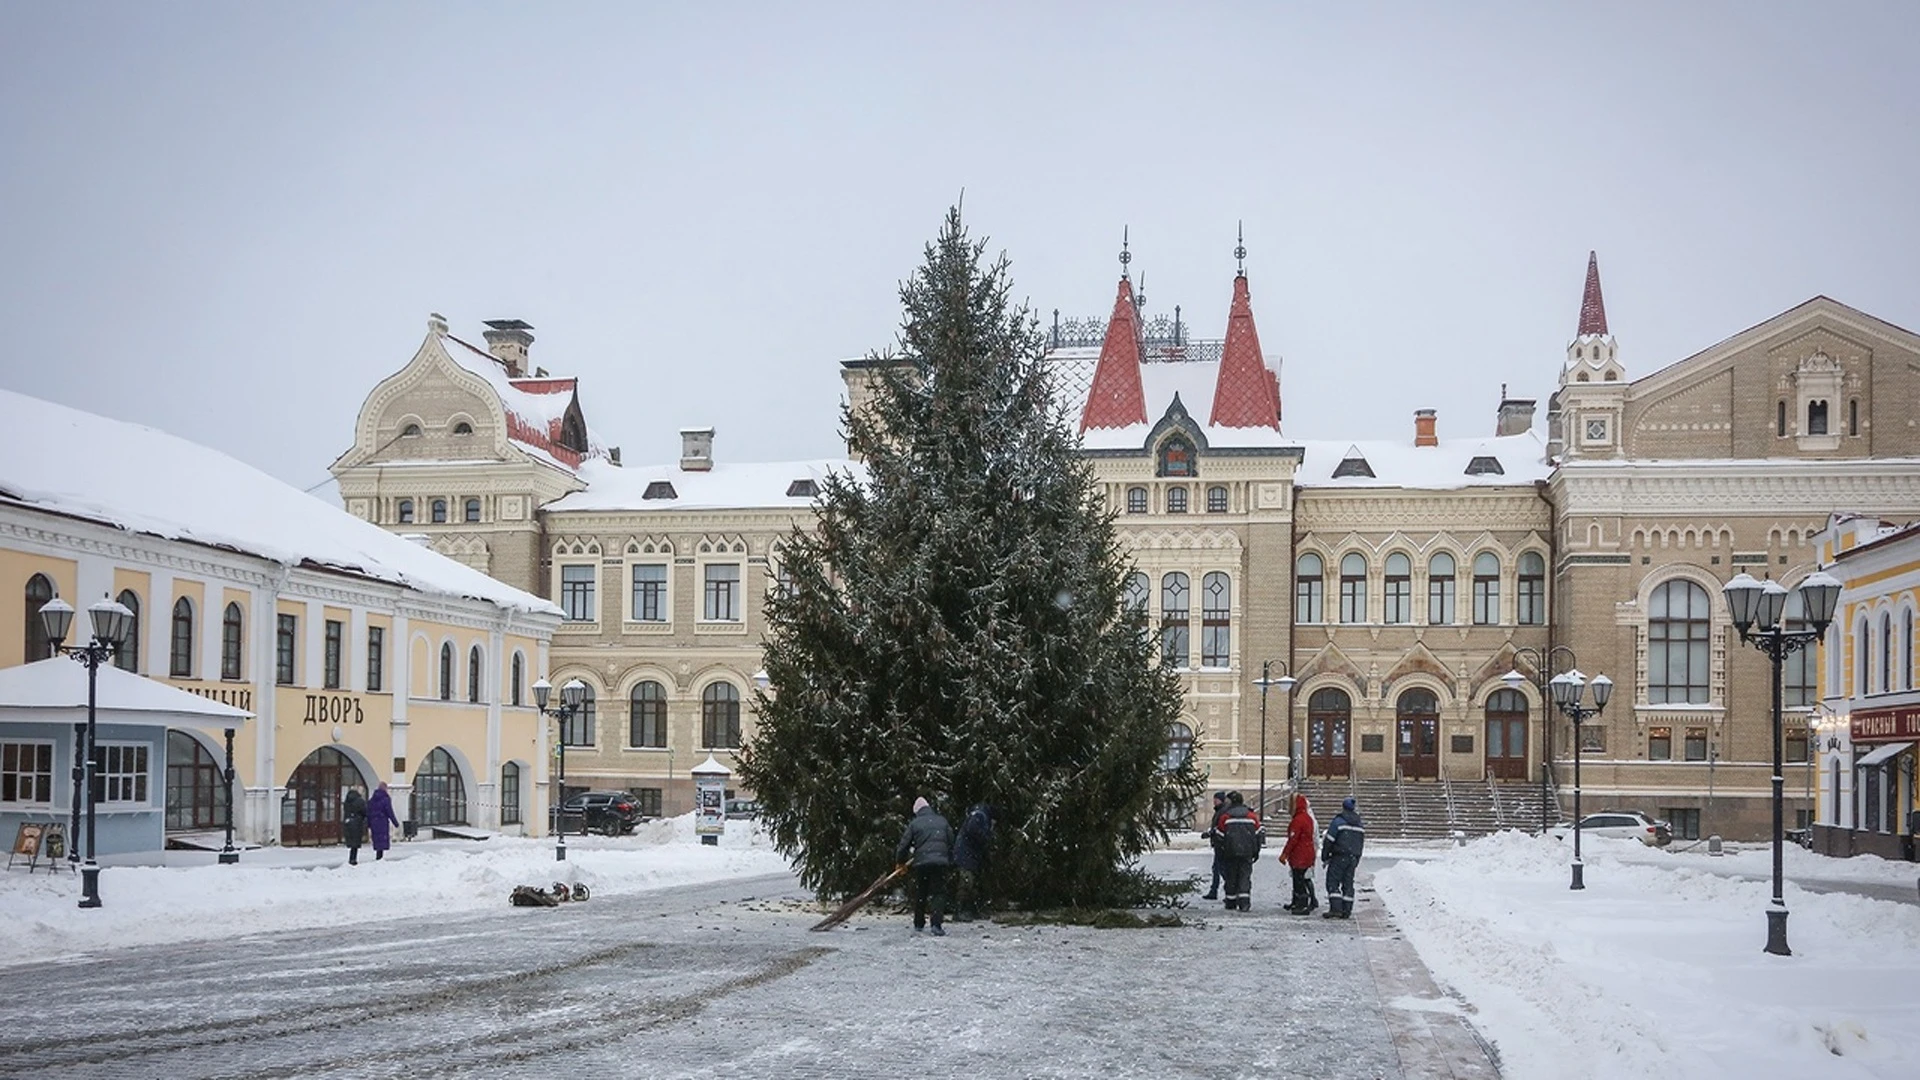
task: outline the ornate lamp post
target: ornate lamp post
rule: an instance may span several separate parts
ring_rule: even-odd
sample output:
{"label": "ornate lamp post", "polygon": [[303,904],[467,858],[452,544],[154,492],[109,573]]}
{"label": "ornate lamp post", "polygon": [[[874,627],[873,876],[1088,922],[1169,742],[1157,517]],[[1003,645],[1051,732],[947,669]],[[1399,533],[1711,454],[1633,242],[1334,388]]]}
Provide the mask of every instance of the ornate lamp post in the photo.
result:
{"label": "ornate lamp post", "polygon": [[555,785],[556,794],[552,803],[556,837],[556,861],[565,861],[567,857],[564,810],[565,753],[567,744],[566,727],[584,703],[587,691],[586,685],[577,678],[571,680],[561,688],[561,705],[552,711],[547,708],[552,692],[551,684],[542,677],[532,685],[537,711],[544,715],[557,718],[559,761],[558,779]]}
{"label": "ornate lamp post", "polygon": [[96,838],[96,807],[94,763],[97,732],[96,700],[98,667],[125,646],[135,619],[129,608],[108,598],[88,607],[94,637],[86,644],[70,647],[63,644],[73,620],[74,609],[56,596],[42,607],[39,613],[54,652],[72,657],[86,666],[88,673],[87,717],[83,738],[76,740],[76,758],[73,774],[76,813],[84,791],[86,859],[82,866],[82,895],[79,908],[100,908]]}
{"label": "ornate lamp post", "polygon": [[1788,631],[1780,623],[1790,591],[1774,580],[1760,581],[1743,572],[1732,579],[1723,588],[1732,621],[1742,641],[1767,654],[1771,669],[1771,709],[1773,764],[1772,785],[1772,898],[1767,912],[1768,934],[1764,952],[1777,955],[1791,955],[1786,936],[1788,912],[1783,900],[1783,754],[1782,665],[1787,654],[1816,645],[1831,623],[1842,586],[1840,580],[1818,570],[1798,586],[1808,629]]}
{"label": "ornate lamp post", "polygon": [[1583,752],[1581,726],[1586,720],[1601,715],[1610,699],[1613,687],[1612,680],[1603,674],[1596,676],[1591,682],[1594,707],[1583,707],[1580,702],[1589,681],[1576,669],[1555,676],[1549,684],[1554,704],[1572,721],[1574,734],[1574,855],[1571,871],[1570,890],[1584,890],[1583,864],[1581,842],[1581,759]]}
{"label": "ornate lamp post", "polygon": [[[1514,650],[1516,666],[1501,678],[1510,689],[1517,689],[1530,680],[1516,668],[1519,660],[1527,660],[1535,673],[1535,682],[1544,705],[1550,702],[1548,683],[1548,671],[1555,656],[1564,653],[1569,671],[1577,668],[1577,658],[1571,648],[1565,645],[1555,645],[1543,651],[1530,647],[1519,647]],[[1543,753],[1540,783],[1541,789],[1541,830],[1543,834],[1551,827],[1550,769],[1552,761],[1550,716],[1542,715],[1542,731]]]}
{"label": "ornate lamp post", "polygon": [[[1263,660],[1261,666],[1261,677],[1253,681],[1261,690],[1261,711],[1259,795],[1259,809],[1262,816],[1266,814],[1267,703],[1268,687],[1276,687],[1289,694],[1298,681],[1291,677],[1288,665],[1283,661]],[[1296,775],[1292,751],[1293,739],[1293,724],[1291,704],[1289,702],[1288,721],[1289,768],[1288,773],[1290,782]],[[1271,668],[1276,664],[1281,667],[1283,675],[1277,679],[1270,676]]]}

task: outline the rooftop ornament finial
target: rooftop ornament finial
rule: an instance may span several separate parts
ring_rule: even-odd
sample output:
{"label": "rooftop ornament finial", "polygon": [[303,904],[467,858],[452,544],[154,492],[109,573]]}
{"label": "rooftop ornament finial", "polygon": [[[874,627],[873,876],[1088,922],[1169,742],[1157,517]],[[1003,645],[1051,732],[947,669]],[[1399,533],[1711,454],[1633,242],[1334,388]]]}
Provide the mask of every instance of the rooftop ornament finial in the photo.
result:
{"label": "rooftop ornament finial", "polygon": [[1123,225],[1123,246],[1119,258],[1122,268],[1122,280],[1128,279],[1128,264],[1133,260],[1129,250],[1128,227]]}
{"label": "rooftop ornament finial", "polygon": [[1136,311],[1143,310],[1147,300],[1146,294],[1145,275],[1143,270],[1142,276],[1138,289],[1135,293],[1134,300]]}
{"label": "rooftop ornament finial", "polygon": [[1244,235],[1243,222],[1237,221],[1236,225],[1237,231],[1237,241],[1234,253],[1237,263],[1237,277],[1245,277],[1244,260],[1246,253],[1246,249],[1244,245]]}

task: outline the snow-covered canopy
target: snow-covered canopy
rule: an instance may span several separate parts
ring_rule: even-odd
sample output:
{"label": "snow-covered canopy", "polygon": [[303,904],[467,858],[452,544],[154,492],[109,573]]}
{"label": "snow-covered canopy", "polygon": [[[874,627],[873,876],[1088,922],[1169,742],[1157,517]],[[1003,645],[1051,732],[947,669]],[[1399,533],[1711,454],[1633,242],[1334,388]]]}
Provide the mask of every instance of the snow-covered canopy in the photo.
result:
{"label": "snow-covered canopy", "polygon": [[222,453],[152,428],[118,421],[0,389],[0,426],[6,431],[11,451],[0,457],[0,500],[98,522],[138,533],[226,548],[289,566],[309,565],[364,576],[428,593],[485,600],[510,609],[559,615],[559,609],[544,599],[503,584],[471,568],[353,516]]}
{"label": "snow-covered canopy", "polygon": [[578,474],[588,487],[545,506],[551,512],[598,510],[691,510],[767,508],[804,510],[812,505],[817,492],[824,489],[829,472],[861,478],[865,473],[861,464],[844,458],[791,462],[717,463],[707,470],[684,470],[679,464],[620,467],[601,460],[583,461]]}
{"label": "snow-covered canopy", "polygon": [[[219,729],[240,727],[255,714],[122,670],[109,662],[97,670],[96,717],[101,723],[171,727],[196,726]],[[88,673],[85,666],[67,657],[56,657],[0,670],[0,723],[35,721],[84,721],[88,702]],[[76,620],[76,630],[85,620]]]}

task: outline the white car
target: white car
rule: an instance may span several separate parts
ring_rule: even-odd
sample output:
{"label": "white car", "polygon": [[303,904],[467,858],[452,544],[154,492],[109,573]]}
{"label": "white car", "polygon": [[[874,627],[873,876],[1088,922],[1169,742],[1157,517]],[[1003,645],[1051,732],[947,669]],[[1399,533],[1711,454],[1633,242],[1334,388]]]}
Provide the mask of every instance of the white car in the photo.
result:
{"label": "white car", "polygon": [[[1591,814],[1581,819],[1580,828],[1583,838],[1598,837],[1625,839],[1637,839],[1647,846],[1662,847],[1668,845],[1672,838],[1669,823],[1652,819],[1640,813],[1632,811],[1604,811]],[[1553,827],[1549,832],[1557,839],[1566,839],[1574,832],[1572,823],[1562,823]]]}

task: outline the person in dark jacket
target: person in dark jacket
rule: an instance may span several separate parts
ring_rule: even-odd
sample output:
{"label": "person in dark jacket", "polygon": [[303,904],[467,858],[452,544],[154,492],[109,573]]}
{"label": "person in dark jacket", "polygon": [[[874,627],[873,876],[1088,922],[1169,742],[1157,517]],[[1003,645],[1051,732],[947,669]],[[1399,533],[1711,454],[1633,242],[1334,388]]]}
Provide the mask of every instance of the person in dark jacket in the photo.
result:
{"label": "person in dark jacket", "polygon": [[349,788],[343,800],[341,821],[343,843],[349,848],[349,865],[357,865],[358,848],[365,842],[367,824],[367,800],[357,786]]}
{"label": "person in dark jacket", "polygon": [[1322,915],[1326,918],[1351,919],[1354,901],[1354,875],[1363,850],[1365,833],[1363,822],[1354,798],[1348,797],[1343,801],[1342,809],[1329,824],[1323,843],[1323,861],[1328,865],[1327,876],[1328,910]]}
{"label": "person in dark jacket", "polygon": [[930,913],[934,936],[945,936],[943,925],[946,877],[951,863],[952,835],[948,821],[932,807],[926,798],[920,797],[914,802],[914,814],[897,846],[896,862],[911,862],[914,931],[924,930]]}
{"label": "person in dark jacket", "polygon": [[980,918],[986,905],[985,878],[989,862],[993,827],[991,806],[983,803],[970,808],[963,822],[954,847],[953,862],[958,873],[955,921],[969,921]]}
{"label": "person in dark jacket", "polygon": [[383,859],[385,851],[391,846],[390,826],[397,826],[401,823],[395,815],[387,783],[381,782],[366,803],[367,823],[376,860]]}
{"label": "person in dark jacket", "polygon": [[1227,808],[1214,820],[1215,848],[1222,860],[1225,909],[1245,911],[1250,909],[1251,869],[1264,840],[1260,819],[1253,809],[1246,806],[1240,792],[1234,791],[1226,795]]}
{"label": "person in dark jacket", "polygon": [[1320,907],[1314,892],[1312,873],[1315,859],[1318,830],[1306,796],[1302,794],[1296,794],[1286,841],[1279,859],[1289,868],[1292,878],[1292,898],[1285,910],[1292,914],[1305,915]]}
{"label": "person in dark jacket", "polygon": [[1202,833],[1202,838],[1213,844],[1212,882],[1208,892],[1203,895],[1204,900],[1218,900],[1223,870],[1222,857],[1217,843],[1213,843],[1218,837],[1213,825],[1226,808],[1226,794],[1223,790],[1213,793],[1213,806],[1208,828]]}

